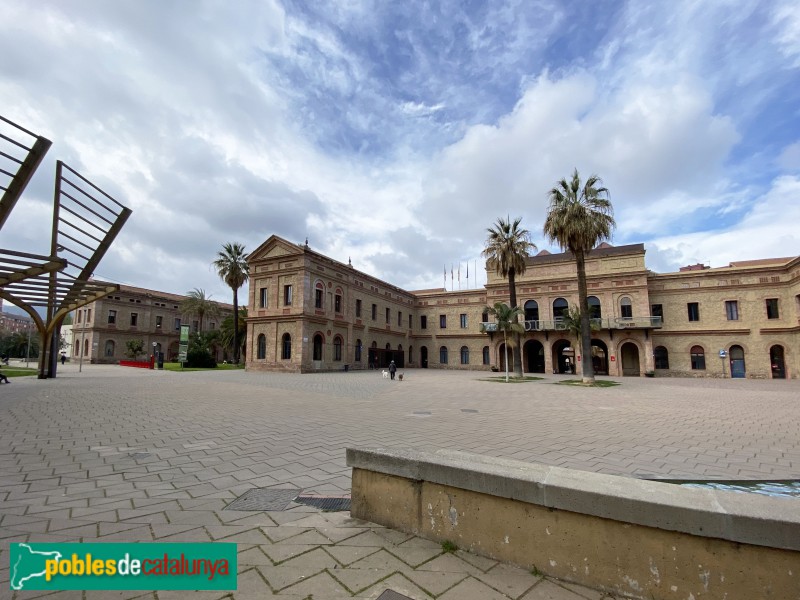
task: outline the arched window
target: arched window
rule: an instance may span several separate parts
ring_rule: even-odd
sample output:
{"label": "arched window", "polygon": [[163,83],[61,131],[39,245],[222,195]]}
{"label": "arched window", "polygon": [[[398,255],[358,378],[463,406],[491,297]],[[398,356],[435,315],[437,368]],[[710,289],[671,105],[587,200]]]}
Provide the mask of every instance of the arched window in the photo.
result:
{"label": "arched window", "polygon": [[114,356],[115,348],[115,344],[113,340],[107,340],[105,344],[105,356],[108,357],[112,357]]}
{"label": "arched window", "polygon": [[483,364],[485,365],[489,365],[490,363],[490,351],[489,346],[484,346],[482,351],[483,357]]}
{"label": "arched window", "polygon": [[74,356],[79,356],[80,354],[80,345],[79,341],[75,341],[74,346],[74,350],[73,352]]}
{"label": "arched window", "polygon": [[290,360],[291,358],[292,347],[291,336],[289,333],[285,333],[282,337],[282,349],[281,356],[283,360]]}
{"label": "arched window", "polygon": [[553,316],[554,320],[562,320],[568,316],[568,305],[567,301],[563,298],[558,298],[553,301]]}
{"label": "arched window", "polygon": [[408,361],[409,363],[413,363],[413,346],[411,346],[409,347],[408,356]]}
{"label": "arched window", "polygon": [[691,348],[690,352],[691,362],[691,370],[705,370],[706,367],[705,362],[704,350],[702,346],[696,345]]}
{"label": "arched window", "polygon": [[317,282],[315,286],[315,309],[323,309],[324,305],[324,286],[322,282]]}
{"label": "arched window", "polygon": [[397,348],[398,352],[402,352],[403,348],[402,344],[398,344]]}
{"label": "arched window", "polygon": [[313,339],[313,360],[317,361],[321,361],[323,353],[323,339],[321,334],[316,334]]}
{"label": "arched window", "polygon": [[88,356],[89,354],[89,340],[87,339],[85,340],[84,341],[84,350],[83,354],[84,356]]}
{"label": "arched window", "polygon": [[334,304],[335,311],[338,315],[342,313],[342,302],[343,294],[341,288],[337,288],[335,291]]}
{"label": "arched window", "polygon": [[539,310],[538,303],[534,300],[530,300],[524,303],[525,319],[527,321],[539,321]]}
{"label": "arched window", "polygon": [[391,350],[391,346],[390,343],[387,343],[385,347],[385,348],[387,351]]}
{"label": "arched window", "polygon": [[622,318],[626,319],[630,319],[633,317],[632,310],[632,303],[629,297],[625,296],[620,299],[620,314]]}
{"label": "arched window", "polygon": [[356,341],[355,348],[355,356],[354,360],[357,362],[361,361],[362,348],[362,344],[361,339],[357,339]]}
{"label": "arched window", "polygon": [[374,340],[371,346],[373,348],[377,348],[377,342],[375,341]]}
{"label": "arched window", "polygon": [[658,346],[654,349],[654,353],[655,369],[669,369],[669,363],[668,350],[663,346]]}
{"label": "arched window", "polygon": [[336,336],[333,343],[334,351],[334,361],[342,361],[342,339],[340,336]]}
{"label": "arched window", "polygon": [[587,296],[587,302],[589,311],[589,315],[590,319],[601,319],[602,317],[601,304],[599,299],[595,296]]}
{"label": "arched window", "polygon": [[461,365],[465,365],[469,364],[469,350],[467,346],[462,346],[460,350],[460,355]]}
{"label": "arched window", "polygon": [[440,361],[438,361],[442,364],[447,364],[448,362],[448,351],[446,346],[441,346],[440,349]]}
{"label": "arched window", "polygon": [[259,334],[257,341],[257,359],[262,360],[266,360],[266,336],[263,334]]}

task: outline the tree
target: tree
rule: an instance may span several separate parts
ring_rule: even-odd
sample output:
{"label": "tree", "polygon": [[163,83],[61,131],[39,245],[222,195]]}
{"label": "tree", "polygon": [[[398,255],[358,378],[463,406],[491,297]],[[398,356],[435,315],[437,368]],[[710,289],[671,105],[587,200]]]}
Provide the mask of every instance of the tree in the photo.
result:
{"label": "tree", "polygon": [[[233,349],[236,342],[234,339],[234,319],[232,314],[224,318],[220,327],[220,341],[225,348]],[[237,332],[238,345],[240,352],[245,352],[246,342],[246,325],[245,320],[247,316],[247,308],[243,307],[239,309],[239,326]]]}
{"label": "tree", "polygon": [[[514,308],[518,307],[515,283],[516,276],[524,274],[526,269],[525,259],[538,248],[530,240],[530,232],[519,227],[522,218],[517,217],[513,223],[508,219],[499,218],[494,226],[487,229],[488,236],[483,254],[495,268],[497,274],[508,278],[510,301],[510,306]],[[514,336],[513,356],[515,377],[523,377],[521,350],[520,345],[520,333],[515,331]]]}
{"label": "tree", "polygon": [[485,324],[481,323],[481,331],[502,331],[504,336],[505,354],[505,371],[506,383],[509,379],[508,368],[508,346],[507,333],[511,332],[517,334],[517,339],[519,339],[518,333],[524,332],[524,326],[518,323],[518,317],[524,312],[518,307],[510,308],[507,304],[500,302],[496,302],[493,307],[487,307],[487,312],[495,317],[495,323]]}
{"label": "tree", "polygon": [[247,264],[244,245],[236,243],[226,243],[218,254],[218,258],[212,263],[221,279],[232,289],[233,293],[234,320],[233,337],[234,364],[239,364],[239,346],[238,337],[239,321],[238,298],[238,290],[249,278],[249,265]]}
{"label": "tree", "polygon": [[610,238],[615,222],[613,218],[613,208],[608,198],[608,192],[597,175],[591,175],[583,185],[576,168],[571,179],[562,179],[550,191],[548,195],[550,203],[544,226],[544,233],[551,243],[556,241],[563,250],[569,250],[575,257],[577,272],[581,334],[582,378],[584,384],[591,384],[595,382],[591,354],[591,337],[585,264],[586,255],[600,242]]}
{"label": "tree", "polygon": [[198,333],[201,333],[203,329],[203,321],[205,316],[215,316],[219,314],[219,308],[216,302],[211,301],[210,296],[207,297],[203,289],[196,288],[186,294],[186,298],[181,302],[180,307],[181,312],[185,314],[196,315],[198,318]]}
{"label": "tree", "polygon": [[144,341],[140,339],[131,339],[126,342],[126,350],[125,355],[135,361],[140,355],[144,353]]}

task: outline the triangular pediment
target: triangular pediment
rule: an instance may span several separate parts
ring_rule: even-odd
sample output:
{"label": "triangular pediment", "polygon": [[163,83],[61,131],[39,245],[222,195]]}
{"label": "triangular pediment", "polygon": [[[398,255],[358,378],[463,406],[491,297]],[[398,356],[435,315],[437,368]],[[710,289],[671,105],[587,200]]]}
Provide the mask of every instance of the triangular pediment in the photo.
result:
{"label": "triangular pediment", "polygon": [[258,248],[247,257],[249,262],[288,256],[294,256],[302,254],[303,251],[301,247],[275,235],[272,235]]}

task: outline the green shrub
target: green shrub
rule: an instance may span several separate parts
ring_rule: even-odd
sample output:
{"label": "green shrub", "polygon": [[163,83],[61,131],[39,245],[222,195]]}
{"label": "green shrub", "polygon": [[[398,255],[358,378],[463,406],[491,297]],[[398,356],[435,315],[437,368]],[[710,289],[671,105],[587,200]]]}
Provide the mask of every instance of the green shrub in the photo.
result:
{"label": "green shrub", "polygon": [[212,355],[206,350],[193,350],[187,353],[187,360],[184,367],[191,368],[216,368],[217,364]]}

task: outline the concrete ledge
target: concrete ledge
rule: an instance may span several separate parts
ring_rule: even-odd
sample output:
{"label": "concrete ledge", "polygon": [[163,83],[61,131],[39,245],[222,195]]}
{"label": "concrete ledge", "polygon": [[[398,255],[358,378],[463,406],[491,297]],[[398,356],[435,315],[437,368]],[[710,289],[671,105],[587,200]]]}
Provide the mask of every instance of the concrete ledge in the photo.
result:
{"label": "concrete ledge", "polygon": [[572,470],[444,450],[430,452],[372,449],[347,449],[347,464],[353,468],[351,516],[435,540],[452,542],[461,549],[623,596],[659,600],[721,599],[800,600],[800,502],[796,500],[681,487],[676,485]]}
{"label": "concrete ledge", "polygon": [[421,481],[431,482],[538,505],[661,529],[749,544],[800,551],[800,501],[795,500],[705,489],[685,488],[677,485],[561,468],[448,450],[421,452],[410,450],[348,448],[347,465],[351,467]]}

